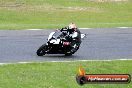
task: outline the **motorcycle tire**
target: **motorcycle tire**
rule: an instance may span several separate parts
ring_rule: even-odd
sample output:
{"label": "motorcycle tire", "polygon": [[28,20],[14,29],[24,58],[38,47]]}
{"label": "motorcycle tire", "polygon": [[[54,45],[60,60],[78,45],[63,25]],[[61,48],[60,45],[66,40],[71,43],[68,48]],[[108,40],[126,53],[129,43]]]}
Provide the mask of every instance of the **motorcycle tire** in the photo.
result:
{"label": "motorcycle tire", "polygon": [[47,45],[45,44],[44,44],[36,51],[38,52],[36,52],[38,56],[42,56],[46,54],[45,52],[46,50]]}

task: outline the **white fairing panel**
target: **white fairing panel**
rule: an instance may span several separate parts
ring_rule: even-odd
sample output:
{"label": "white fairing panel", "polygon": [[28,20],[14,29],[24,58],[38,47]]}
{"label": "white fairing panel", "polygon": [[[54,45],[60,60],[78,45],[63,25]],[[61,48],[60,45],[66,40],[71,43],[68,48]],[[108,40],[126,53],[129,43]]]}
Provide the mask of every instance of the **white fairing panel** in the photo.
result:
{"label": "white fairing panel", "polygon": [[85,34],[81,34],[81,39],[83,39],[86,35]]}
{"label": "white fairing panel", "polygon": [[51,32],[49,35],[48,40],[49,41],[52,37],[55,32]]}
{"label": "white fairing panel", "polygon": [[53,39],[49,42],[55,44],[59,44],[60,43],[60,39],[55,40],[57,39]]}
{"label": "white fairing panel", "polygon": [[74,32],[72,36],[72,38],[73,38],[77,37],[78,33],[76,32]]}

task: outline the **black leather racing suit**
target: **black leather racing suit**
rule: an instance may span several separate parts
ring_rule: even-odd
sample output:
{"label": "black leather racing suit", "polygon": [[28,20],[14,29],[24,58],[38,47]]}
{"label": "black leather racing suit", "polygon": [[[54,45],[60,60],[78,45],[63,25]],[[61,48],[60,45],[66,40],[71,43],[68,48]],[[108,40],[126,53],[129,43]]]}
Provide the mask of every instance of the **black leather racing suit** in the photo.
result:
{"label": "black leather racing suit", "polygon": [[71,46],[72,48],[70,52],[73,54],[79,49],[81,42],[81,31],[80,33],[79,29],[70,29],[66,27],[59,30],[62,31],[67,30],[67,33],[71,39]]}

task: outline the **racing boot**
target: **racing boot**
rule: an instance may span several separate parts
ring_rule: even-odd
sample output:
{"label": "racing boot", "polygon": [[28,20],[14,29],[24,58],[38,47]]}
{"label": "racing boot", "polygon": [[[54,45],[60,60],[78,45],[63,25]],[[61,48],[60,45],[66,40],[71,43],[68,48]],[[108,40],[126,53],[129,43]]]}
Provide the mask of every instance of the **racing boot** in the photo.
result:
{"label": "racing boot", "polygon": [[71,50],[71,53],[74,54],[79,48],[80,47],[75,44]]}

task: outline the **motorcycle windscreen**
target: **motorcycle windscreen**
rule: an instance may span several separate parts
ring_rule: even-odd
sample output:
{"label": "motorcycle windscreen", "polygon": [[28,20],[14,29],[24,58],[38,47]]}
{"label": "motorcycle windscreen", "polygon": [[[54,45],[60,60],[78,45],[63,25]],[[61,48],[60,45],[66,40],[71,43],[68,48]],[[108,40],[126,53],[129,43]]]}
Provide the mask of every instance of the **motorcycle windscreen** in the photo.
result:
{"label": "motorcycle windscreen", "polygon": [[49,35],[48,40],[49,41],[53,36],[55,32],[51,32]]}

